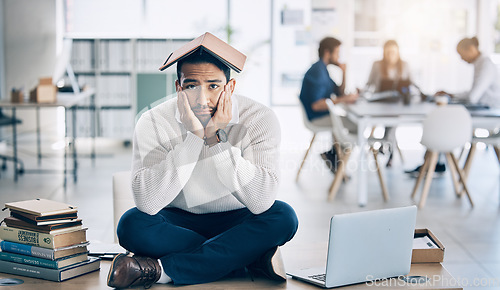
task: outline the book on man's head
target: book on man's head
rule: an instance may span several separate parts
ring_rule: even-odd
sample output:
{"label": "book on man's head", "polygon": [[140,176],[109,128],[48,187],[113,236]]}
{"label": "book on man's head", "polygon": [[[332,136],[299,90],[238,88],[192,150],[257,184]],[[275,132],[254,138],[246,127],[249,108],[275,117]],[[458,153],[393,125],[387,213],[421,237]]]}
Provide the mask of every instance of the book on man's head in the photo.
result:
{"label": "book on man's head", "polygon": [[44,199],[35,199],[33,200],[29,200],[16,202],[6,203],[5,206],[7,208],[18,211],[23,212],[37,216],[42,216],[62,214],[75,213],[77,212],[77,207],[67,204],[55,201]]}
{"label": "book on man's head", "polygon": [[24,244],[37,246],[52,249],[68,246],[81,243],[86,241],[86,228],[80,230],[68,232],[54,234],[50,234],[16,228],[4,226],[0,226],[0,239],[7,241],[15,242]]}
{"label": "book on man's head", "polygon": [[52,269],[6,261],[0,261],[0,272],[23,276],[43,279],[53,281],[60,282],[98,270],[100,267],[100,259],[98,258],[91,257],[86,261],[59,269]]}
{"label": "book on man's head", "polygon": [[45,225],[35,225],[25,221],[12,216],[4,218],[5,224],[9,227],[13,227],[18,228],[35,231],[43,233],[54,234],[58,233],[74,231],[82,229],[82,220],[77,220],[64,223]]}
{"label": "book on man's head", "polygon": [[179,61],[197,51],[204,50],[238,73],[242,71],[247,57],[242,53],[234,48],[230,45],[208,32],[193,40],[171,53],[159,70],[162,71]]}

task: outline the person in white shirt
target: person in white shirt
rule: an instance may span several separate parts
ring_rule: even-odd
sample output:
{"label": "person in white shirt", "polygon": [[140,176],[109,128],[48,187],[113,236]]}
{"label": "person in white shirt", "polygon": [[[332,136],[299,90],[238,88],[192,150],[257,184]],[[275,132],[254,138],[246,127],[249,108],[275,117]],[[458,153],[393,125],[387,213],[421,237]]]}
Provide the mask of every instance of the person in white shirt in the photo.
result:
{"label": "person in white shirt", "polygon": [[[480,52],[479,47],[479,42],[476,36],[471,38],[463,38],[457,45],[457,52],[464,61],[474,66],[474,75],[472,87],[469,91],[455,94],[452,94],[444,91],[440,91],[435,94],[437,96],[450,96],[451,98],[460,99],[467,103],[484,105],[493,108],[495,107],[500,108],[500,75],[496,65],[492,62],[490,58]],[[436,173],[442,173],[445,171],[445,166],[442,155],[440,155],[439,161],[436,166]],[[421,166],[419,166],[413,170],[405,171],[415,177],[419,175]]]}
{"label": "person in white shirt", "polygon": [[144,113],[137,122],[134,135],[133,150],[132,186],[136,207],[129,210],[120,219],[117,230],[120,244],[135,256],[119,255],[113,260],[108,277],[108,286],[119,288],[138,286],[150,287],[154,283],[173,283],[177,285],[206,283],[220,279],[236,271],[241,273],[246,269],[253,274],[262,274],[268,278],[286,282],[286,275],[278,247],[291,240],[298,228],[298,219],[292,207],[276,198],[279,181],[279,155],[280,129],[278,121],[273,111],[249,98],[233,94],[237,82],[230,78],[230,68],[203,48],[199,48],[177,62],[176,98],[172,98]]}
{"label": "person in white shirt", "polygon": [[460,41],[457,46],[457,52],[465,62],[473,65],[474,69],[474,76],[472,86],[470,90],[466,92],[456,94],[452,94],[442,91],[437,92],[436,95],[448,95],[453,98],[466,100],[468,103],[485,105],[491,107],[500,107],[500,75],[496,66],[489,57],[481,53],[479,49],[479,40],[475,37],[470,38],[465,38]]}

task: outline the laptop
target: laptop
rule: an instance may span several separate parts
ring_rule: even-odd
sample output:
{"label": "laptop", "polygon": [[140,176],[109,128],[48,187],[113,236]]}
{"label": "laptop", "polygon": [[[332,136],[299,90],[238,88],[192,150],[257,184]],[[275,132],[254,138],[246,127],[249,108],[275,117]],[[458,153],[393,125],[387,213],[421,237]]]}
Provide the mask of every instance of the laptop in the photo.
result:
{"label": "laptop", "polygon": [[416,206],[404,207],[335,215],[331,219],[326,268],[316,268],[292,270],[286,273],[294,278],[326,288],[331,288],[381,279],[407,275],[410,271],[413,241],[417,210]]}
{"label": "laptop", "polygon": [[365,99],[370,102],[399,102],[401,96],[399,92],[397,91],[388,91],[378,92],[372,93],[367,91],[361,93],[361,96]]}
{"label": "laptop", "polygon": [[365,91],[360,94],[368,101],[371,102],[399,102],[402,95],[409,92],[409,88],[412,84],[410,80],[395,80],[383,79],[381,81],[379,90],[376,92]]}
{"label": "laptop", "polygon": [[466,109],[471,110],[469,111],[482,110],[487,110],[490,108],[489,106],[485,104],[475,103],[470,103],[469,100],[463,99],[450,99],[448,103],[451,104],[453,104],[464,105]]}
{"label": "laptop", "polygon": [[379,90],[380,92],[389,91],[394,91],[403,92],[404,89],[408,90],[408,87],[412,84],[410,80],[406,79],[398,80],[382,79],[380,84],[380,88]]}

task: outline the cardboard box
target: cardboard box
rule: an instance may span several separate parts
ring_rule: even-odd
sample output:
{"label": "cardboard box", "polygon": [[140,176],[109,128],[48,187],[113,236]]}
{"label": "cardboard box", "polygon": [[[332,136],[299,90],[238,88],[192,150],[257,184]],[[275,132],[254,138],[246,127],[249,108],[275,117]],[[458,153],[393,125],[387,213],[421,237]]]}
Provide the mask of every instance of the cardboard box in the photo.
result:
{"label": "cardboard box", "polygon": [[37,91],[37,87],[36,87],[31,90],[30,89],[29,96],[29,102],[32,103],[36,103],[37,101],[36,93]]}
{"label": "cardboard box", "polygon": [[36,99],[37,103],[52,103],[56,102],[57,89],[55,85],[52,84],[52,78],[41,78],[39,82],[39,84],[36,90]]}
{"label": "cardboard box", "polygon": [[24,101],[24,94],[22,90],[18,90],[14,89],[11,92],[11,102],[14,103],[23,103]]}
{"label": "cardboard box", "polygon": [[414,237],[420,237],[427,236],[440,248],[424,249],[413,249],[412,254],[412,258],[411,263],[438,263],[443,262],[444,257],[444,253],[445,247],[430,230],[426,229],[415,229]]}

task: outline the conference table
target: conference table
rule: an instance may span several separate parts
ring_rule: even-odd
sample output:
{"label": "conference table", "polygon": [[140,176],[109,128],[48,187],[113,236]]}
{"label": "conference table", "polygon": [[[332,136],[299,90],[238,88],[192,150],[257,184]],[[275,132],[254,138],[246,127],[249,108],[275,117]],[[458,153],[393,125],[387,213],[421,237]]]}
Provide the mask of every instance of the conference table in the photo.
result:
{"label": "conference table", "polygon": [[[401,102],[390,103],[378,102],[369,102],[363,99],[359,99],[356,103],[343,106],[348,118],[357,124],[357,143],[361,149],[358,157],[357,184],[357,197],[359,206],[365,206],[367,202],[367,173],[369,170],[367,158],[367,137],[364,133],[366,129],[374,126],[395,127],[402,124],[421,124],[427,115],[436,108],[437,104],[429,102],[418,102],[405,105]],[[474,128],[481,128],[492,129],[500,126],[500,109],[495,109],[469,110]]]}

